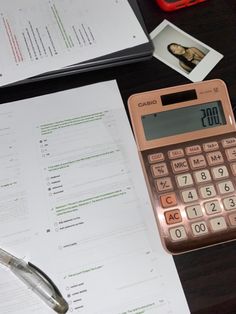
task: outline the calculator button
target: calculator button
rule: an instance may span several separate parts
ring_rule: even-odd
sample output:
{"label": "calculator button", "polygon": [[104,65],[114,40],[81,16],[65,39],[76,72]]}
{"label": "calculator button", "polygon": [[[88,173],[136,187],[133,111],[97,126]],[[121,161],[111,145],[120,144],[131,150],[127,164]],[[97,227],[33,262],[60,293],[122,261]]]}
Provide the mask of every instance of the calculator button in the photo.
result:
{"label": "calculator button", "polygon": [[183,174],[176,176],[176,180],[179,187],[184,187],[188,186],[193,185],[193,181],[192,177],[190,173],[185,173],[187,174]]}
{"label": "calculator button", "polygon": [[229,196],[231,197],[224,198],[223,201],[224,206],[225,210],[231,210],[236,209],[236,196]]}
{"label": "calculator button", "polygon": [[212,172],[214,180],[215,179],[219,179],[224,178],[229,176],[228,170],[227,170],[226,166],[222,165],[223,166],[220,166],[212,168]]}
{"label": "calculator button", "polygon": [[171,162],[172,168],[175,173],[177,173],[187,171],[189,170],[188,164],[186,159],[184,158],[180,158],[182,159],[178,159]]}
{"label": "calculator button", "polygon": [[216,151],[216,152],[207,153],[207,159],[210,166],[212,166],[223,163],[224,161],[222,154],[220,151]]}
{"label": "calculator button", "polygon": [[150,163],[163,161],[164,159],[164,154],[162,153],[156,153],[148,155],[148,159]]}
{"label": "calculator button", "polygon": [[167,224],[173,224],[181,222],[182,220],[179,209],[175,209],[173,210],[172,210],[165,212],[165,219]]}
{"label": "calculator button", "polygon": [[219,145],[218,143],[214,141],[215,142],[211,142],[205,143],[203,145],[203,150],[206,152],[217,150],[219,149]]}
{"label": "calculator button", "polygon": [[236,146],[236,138],[234,137],[230,138],[229,138],[222,140],[222,144],[224,148],[230,147],[232,146]]}
{"label": "calculator button", "polygon": [[195,205],[189,206],[185,208],[187,215],[189,219],[193,219],[198,218],[203,216],[202,210],[200,205],[199,204]]}
{"label": "calculator button", "polygon": [[234,187],[232,182],[230,181],[225,181],[217,184],[219,192],[221,193],[219,194],[224,194],[229,193],[234,191]]}
{"label": "calculator button", "polygon": [[175,228],[172,228],[169,230],[171,239],[174,241],[176,241],[183,240],[187,238],[187,236],[184,226],[179,226]]}
{"label": "calculator button", "polygon": [[236,159],[236,148],[229,148],[231,149],[227,149],[225,150],[227,158],[229,161],[235,161]]}
{"label": "calculator button", "polygon": [[166,163],[162,162],[163,163],[153,165],[151,166],[152,172],[154,177],[160,177],[168,175],[168,171]]}
{"label": "calculator button", "polygon": [[199,188],[199,190],[201,197],[205,199],[208,198],[215,197],[216,195],[216,191],[214,186],[212,185],[209,185]]}
{"label": "calculator button", "polygon": [[168,151],[168,157],[171,159],[179,158],[184,156],[184,152],[183,149],[179,148],[181,149],[177,149]]}
{"label": "calculator button", "polygon": [[231,166],[231,169],[234,176],[236,176],[236,163],[233,163],[229,166]]}
{"label": "calculator button", "polygon": [[172,186],[171,178],[169,177],[164,177],[166,178],[161,178],[156,180],[157,191],[162,192],[173,189],[173,184]]}
{"label": "calculator button", "polygon": [[192,145],[194,146],[190,146],[186,147],[186,148],[185,150],[187,155],[191,155],[198,154],[202,152],[201,146],[199,145]]}
{"label": "calculator button", "polygon": [[212,230],[215,231],[219,231],[227,229],[226,221],[225,221],[224,217],[215,217],[217,218],[213,218],[209,220],[210,225]]}
{"label": "calculator button", "polygon": [[194,173],[195,180],[198,184],[199,183],[211,181],[211,176],[209,170],[205,169],[207,170],[203,170],[197,171]]}
{"label": "calculator button", "polygon": [[230,224],[233,226],[236,226],[236,213],[232,213],[234,214],[231,214],[228,216]]}
{"label": "calculator button", "polygon": [[206,202],[204,205],[206,213],[209,215],[215,214],[221,212],[221,206],[218,200],[213,200],[209,202]]}
{"label": "calculator button", "polygon": [[197,169],[201,168],[206,167],[206,161],[204,156],[202,155],[199,155],[195,156],[189,157],[189,162],[192,169]]}
{"label": "calculator button", "polygon": [[177,200],[176,195],[173,191],[173,193],[170,193],[163,195],[160,196],[160,201],[163,208],[166,208],[171,207],[177,205]]}
{"label": "calculator button", "polygon": [[197,189],[188,189],[190,190],[185,190],[181,192],[182,198],[185,203],[193,202],[194,201],[198,200],[198,196],[196,190]]}
{"label": "calculator button", "polygon": [[199,221],[201,222],[192,223],[191,226],[192,231],[194,236],[200,236],[208,233],[208,229],[206,223],[203,221]]}

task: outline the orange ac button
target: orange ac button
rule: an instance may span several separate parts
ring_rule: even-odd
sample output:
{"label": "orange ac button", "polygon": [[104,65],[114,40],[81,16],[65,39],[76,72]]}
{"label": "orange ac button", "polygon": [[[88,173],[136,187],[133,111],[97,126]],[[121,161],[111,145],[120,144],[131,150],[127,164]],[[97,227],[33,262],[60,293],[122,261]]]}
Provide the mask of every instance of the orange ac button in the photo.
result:
{"label": "orange ac button", "polygon": [[179,209],[176,209],[172,210],[165,212],[165,218],[166,222],[168,225],[178,223],[182,221],[182,220]]}
{"label": "orange ac button", "polygon": [[172,193],[165,194],[160,196],[160,199],[162,207],[165,208],[171,207],[177,205],[177,202],[176,195],[173,191]]}

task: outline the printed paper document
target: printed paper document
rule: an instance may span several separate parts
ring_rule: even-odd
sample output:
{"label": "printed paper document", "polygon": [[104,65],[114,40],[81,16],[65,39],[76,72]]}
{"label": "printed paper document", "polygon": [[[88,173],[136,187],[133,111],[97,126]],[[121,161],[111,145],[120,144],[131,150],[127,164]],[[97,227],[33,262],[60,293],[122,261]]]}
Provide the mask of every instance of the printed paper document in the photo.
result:
{"label": "printed paper document", "polygon": [[[1,105],[0,112],[0,247],[19,257],[30,261],[46,272],[56,284],[70,305],[70,312],[84,314],[182,314],[189,313],[188,307],[172,257],[162,248],[132,133],[116,81],[109,81],[92,85]],[[0,267],[0,314],[48,314],[53,312],[7,270]]]}
{"label": "printed paper document", "polygon": [[91,0],[23,0],[17,1],[1,0],[0,15],[0,48],[1,53],[0,66],[0,86],[4,85],[49,71],[56,70],[71,65],[95,58],[148,42],[148,39],[138,21],[127,0],[101,0],[97,1]]}

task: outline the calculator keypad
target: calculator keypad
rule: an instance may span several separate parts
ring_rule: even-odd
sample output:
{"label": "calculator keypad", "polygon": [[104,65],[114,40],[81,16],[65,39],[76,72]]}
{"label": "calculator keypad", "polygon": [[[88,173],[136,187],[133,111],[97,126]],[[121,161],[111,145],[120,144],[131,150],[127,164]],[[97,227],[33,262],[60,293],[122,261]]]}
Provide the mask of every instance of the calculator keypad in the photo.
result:
{"label": "calculator keypad", "polygon": [[161,232],[166,243],[167,249],[174,253],[179,253],[185,251],[236,239],[236,133],[231,133],[222,135],[181,144],[172,145],[161,149],[153,149],[143,152],[143,158],[149,180],[151,192],[153,196],[155,210]]}

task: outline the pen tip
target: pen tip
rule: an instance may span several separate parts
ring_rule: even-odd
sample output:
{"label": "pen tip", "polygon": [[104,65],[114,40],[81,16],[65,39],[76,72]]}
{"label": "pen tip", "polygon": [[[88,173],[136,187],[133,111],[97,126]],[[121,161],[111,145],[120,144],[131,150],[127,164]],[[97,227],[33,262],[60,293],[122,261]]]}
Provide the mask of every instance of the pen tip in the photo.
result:
{"label": "pen tip", "polygon": [[58,301],[54,308],[55,311],[60,314],[64,314],[68,311],[69,307],[68,304],[63,297],[58,297],[57,300]]}

